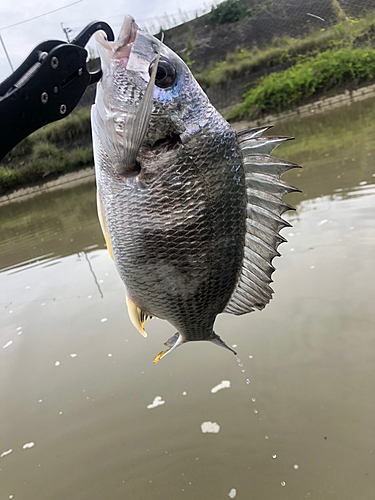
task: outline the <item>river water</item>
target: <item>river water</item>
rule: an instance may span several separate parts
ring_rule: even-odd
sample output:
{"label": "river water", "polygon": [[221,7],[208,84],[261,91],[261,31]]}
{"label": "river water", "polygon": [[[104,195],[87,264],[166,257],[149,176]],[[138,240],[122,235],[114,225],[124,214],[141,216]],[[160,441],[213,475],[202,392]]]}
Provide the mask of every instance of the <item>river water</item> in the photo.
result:
{"label": "river water", "polygon": [[368,100],[314,116],[279,124],[273,132],[298,138],[278,149],[277,155],[302,164],[304,169],[290,172],[283,178],[303,190],[286,200],[297,208],[287,216],[293,227],[282,231],[289,242],[280,246],[282,258],[275,259],[274,298],[264,311],[241,317],[221,314],[214,330],[238,351],[239,361],[227,351],[203,342],[187,344],[154,366],[152,360],[175,330],[165,322],[154,320],[148,323],[149,338],[143,339],[127,317],[124,288],[107,253],[96,216],[94,184],[90,183],[74,188],[40,194],[34,198],[0,207],[0,337],[0,499],[48,500],[157,499],[315,499],[366,500],[375,499],[375,286],[375,100]]}

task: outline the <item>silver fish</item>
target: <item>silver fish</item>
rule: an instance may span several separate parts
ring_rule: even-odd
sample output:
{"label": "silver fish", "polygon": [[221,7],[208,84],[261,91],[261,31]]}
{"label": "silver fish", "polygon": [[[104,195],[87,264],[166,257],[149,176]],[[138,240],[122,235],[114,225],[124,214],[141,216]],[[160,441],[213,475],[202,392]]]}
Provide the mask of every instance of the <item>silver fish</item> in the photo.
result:
{"label": "silver fish", "polygon": [[178,332],[165,343],[166,349],[155,358],[155,362],[180,345],[189,341],[206,340],[231,350],[213,330],[216,315],[223,312],[240,315],[265,307],[274,292],[271,288],[272,260],[278,254],[277,247],[284,239],[279,233],[280,229],[289,225],[280,215],[290,208],[281,198],[296,189],[279,179],[282,174],[297,165],[269,156],[273,149],[289,138],[283,137],[260,137],[269,127],[253,129],[237,134],[211,104],[185,64],[176,54],[154,37],[140,30],[131,17],[127,15],[117,41],[109,42],[101,31],[96,36],[100,53],[103,75],[97,89],[96,101],[92,109],[93,142],[98,193],[97,197],[99,218],[109,251],[126,288],[128,312],[134,325],[145,337],[144,323],[152,317],[166,319]]}

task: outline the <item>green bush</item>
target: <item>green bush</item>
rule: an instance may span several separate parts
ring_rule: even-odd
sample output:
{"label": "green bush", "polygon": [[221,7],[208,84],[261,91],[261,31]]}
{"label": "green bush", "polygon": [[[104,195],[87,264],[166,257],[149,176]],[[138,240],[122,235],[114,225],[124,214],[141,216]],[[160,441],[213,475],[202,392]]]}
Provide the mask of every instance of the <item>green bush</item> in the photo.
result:
{"label": "green bush", "polygon": [[273,73],[259,80],[256,87],[252,89],[244,95],[244,102],[231,112],[227,119],[253,118],[270,111],[280,111],[301,104],[313,96],[336,87],[352,82],[358,83],[375,79],[375,50],[370,48],[353,50],[350,46],[336,51],[328,50],[313,58],[307,58],[293,67],[281,73]]}
{"label": "green bush", "polygon": [[211,7],[211,11],[208,15],[208,20],[213,24],[219,24],[230,23],[235,22],[243,18],[251,15],[251,10],[247,6],[243,4],[238,0],[226,0],[217,5]]}

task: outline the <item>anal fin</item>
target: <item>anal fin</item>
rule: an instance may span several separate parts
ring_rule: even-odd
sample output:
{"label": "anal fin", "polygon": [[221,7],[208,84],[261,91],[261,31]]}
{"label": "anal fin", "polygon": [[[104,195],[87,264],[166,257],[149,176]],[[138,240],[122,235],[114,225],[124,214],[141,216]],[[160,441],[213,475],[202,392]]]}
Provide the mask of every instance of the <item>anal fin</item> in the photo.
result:
{"label": "anal fin", "polygon": [[147,313],[140,308],[127,296],[126,301],[128,309],[129,316],[133,325],[134,325],[136,329],[140,332],[142,336],[146,338],[147,334],[144,329],[144,324],[153,317]]}

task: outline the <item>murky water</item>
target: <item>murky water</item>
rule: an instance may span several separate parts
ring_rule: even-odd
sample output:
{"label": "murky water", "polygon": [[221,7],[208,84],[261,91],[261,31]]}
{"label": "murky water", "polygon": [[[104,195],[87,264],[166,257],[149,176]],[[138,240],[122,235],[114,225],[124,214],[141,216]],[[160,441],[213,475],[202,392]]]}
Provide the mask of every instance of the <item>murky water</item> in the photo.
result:
{"label": "murky water", "polygon": [[289,198],[297,210],[288,216],[294,227],[283,231],[290,242],[281,246],[283,257],[276,260],[275,297],[264,311],[238,318],[224,314],[217,320],[216,331],[238,351],[238,360],[226,351],[202,342],[186,345],[154,366],[151,361],[174,330],[167,323],[156,320],[148,323],[149,339],[142,338],[127,318],[123,286],[104,247],[95,209],[95,189],[92,184],[39,196],[34,199],[1,207],[0,252],[0,338],[0,498],[36,500],[169,499],[315,499],[366,500],[375,498],[375,306],[374,278],[375,264],[375,101],[370,100],[317,116],[278,125],[274,132],[296,136],[298,140],[277,150],[278,155],[303,164],[304,168],[285,177],[304,191]]}

